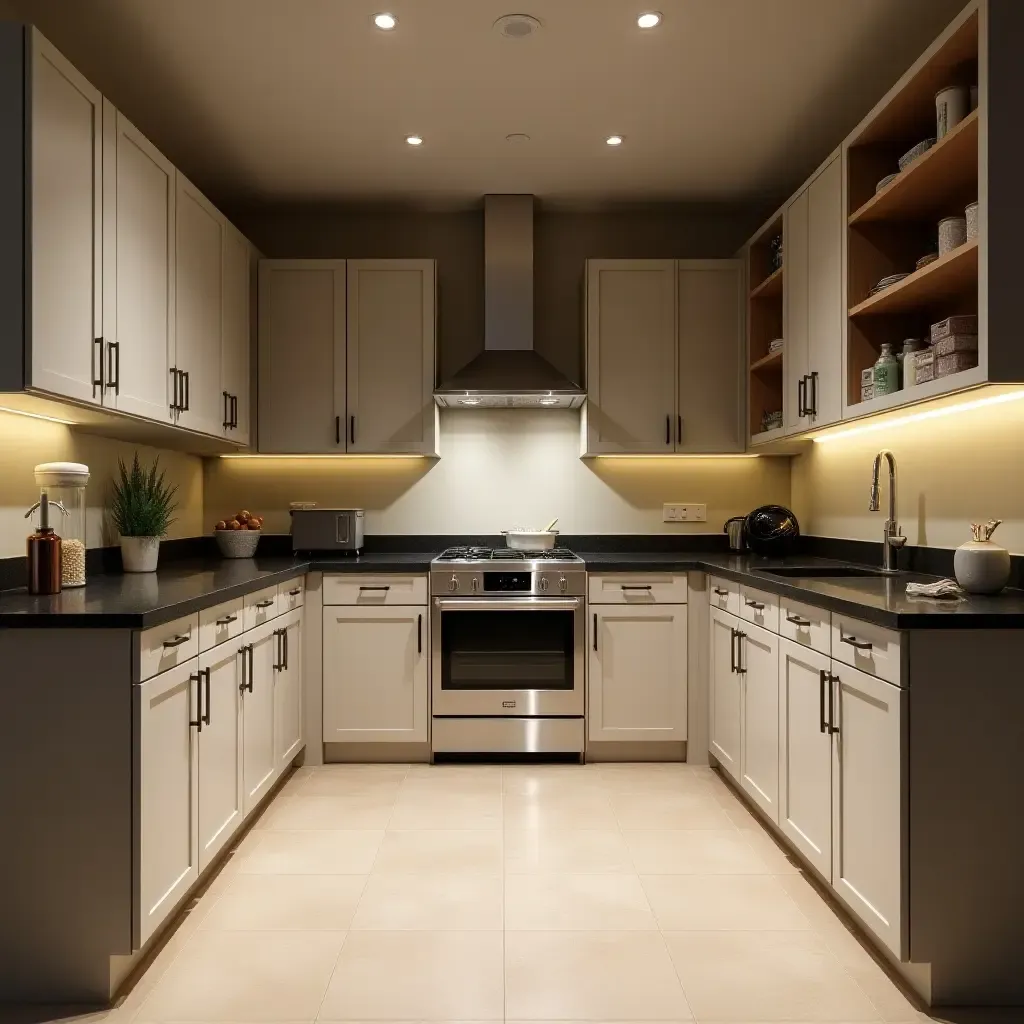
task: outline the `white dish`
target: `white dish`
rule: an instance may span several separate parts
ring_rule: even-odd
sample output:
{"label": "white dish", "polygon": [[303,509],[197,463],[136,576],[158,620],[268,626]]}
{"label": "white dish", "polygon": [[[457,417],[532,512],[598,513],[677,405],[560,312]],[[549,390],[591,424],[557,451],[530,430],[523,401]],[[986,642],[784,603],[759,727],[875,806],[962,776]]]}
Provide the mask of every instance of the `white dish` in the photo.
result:
{"label": "white dish", "polygon": [[549,550],[554,548],[559,530],[541,531],[512,530],[510,531],[501,531],[508,549],[525,551],[536,550]]}

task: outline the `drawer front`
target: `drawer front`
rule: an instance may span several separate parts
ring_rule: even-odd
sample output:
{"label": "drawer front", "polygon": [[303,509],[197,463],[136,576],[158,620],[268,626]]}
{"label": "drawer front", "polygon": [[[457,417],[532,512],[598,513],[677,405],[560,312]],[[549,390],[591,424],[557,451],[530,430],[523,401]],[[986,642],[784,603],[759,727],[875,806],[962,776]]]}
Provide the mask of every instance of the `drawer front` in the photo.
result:
{"label": "drawer front", "polygon": [[901,678],[901,654],[900,633],[845,616],[834,612],[831,617],[831,657],[864,672],[880,678],[898,686],[902,685]]}
{"label": "drawer front", "polygon": [[773,633],[779,633],[779,596],[746,586],[742,586],[740,594],[740,617]]}
{"label": "drawer front", "polygon": [[708,590],[711,607],[726,611],[739,617],[740,605],[740,592],[741,588],[739,583],[715,577],[708,576]]}
{"label": "drawer front", "polygon": [[277,594],[278,590],[277,584],[248,595],[244,596],[244,629],[247,631],[265,623],[279,614]]}
{"label": "drawer front", "polygon": [[243,599],[237,598],[200,611],[199,616],[199,650],[205,652],[229,640],[236,638],[242,633],[244,624]]}
{"label": "drawer front", "polygon": [[278,609],[281,614],[304,606],[305,580],[303,576],[278,585]]}
{"label": "drawer front", "polygon": [[602,575],[590,575],[588,583],[588,599],[591,604],[682,604],[687,602],[687,578],[685,574],[678,575],[662,573],[632,574],[617,573]]}
{"label": "drawer front", "polygon": [[779,632],[784,637],[826,655],[831,655],[831,612],[785,597],[779,597]]}
{"label": "drawer front", "polygon": [[199,650],[199,614],[192,614],[142,632],[140,638],[140,681],[144,681],[197,657]]}
{"label": "drawer front", "polygon": [[367,606],[390,605],[426,605],[428,594],[427,577],[423,575],[406,576],[400,575],[376,575],[350,573],[330,575],[325,574],[323,580],[323,605],[354,605]]}

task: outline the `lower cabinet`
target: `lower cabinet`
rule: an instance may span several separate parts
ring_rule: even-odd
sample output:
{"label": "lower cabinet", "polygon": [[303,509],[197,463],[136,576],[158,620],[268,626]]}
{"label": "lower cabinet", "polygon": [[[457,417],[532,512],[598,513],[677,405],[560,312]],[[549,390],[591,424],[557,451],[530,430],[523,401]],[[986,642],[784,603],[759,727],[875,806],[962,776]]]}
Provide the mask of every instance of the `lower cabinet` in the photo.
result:
{"label": "lower cabinet", "polygon": [[736,659],[741,679],[740,766],[740,783],[743,789],[773,822],[778,822],[779,772],[779,735],[778,710],[779,688],[779,637],[768,630],[744,621],[738,630]]}
{"label": "lower cabinet", "polygon": [[423,606],[380,606],[330,606],[323,609],[323,738],[325,742],[425,742],[429,741],[428,609]]}
{"label": "lower cabinet", "polygon": [[611,605],[591,607],[589,666],[589,698],[588,729],[590,741],[684,741],[687,734],[687,618],[685,605]]}
{"label": "lower cabinet", "polygon": [[713,608],[710,615],[710,678],[711,682],[710,705],[710,750],[723,769],[736,781],[740,781],[741,747],[741,679],[736,667],[736,642],[739,619],[730,613]]}
{"label": "lower cabinet", "polygon": [[302,609],[298,608],[277,620],[275,631],[278,645],[274,691],[274,716],[275,754],[278,771],[284,771],[303,745],[302,724],[303,720],[302,683]]}
{"label": "lower cabinet", "polygon": [[275,741],[275,680],[279,646],[276,621],[272,620],[244,634],[246,642],[241,649],[242,669],[240,688],[242,697],[243,737],[242,773],[244,810],[247,815],[271,788],[277,776],[277,763]]}

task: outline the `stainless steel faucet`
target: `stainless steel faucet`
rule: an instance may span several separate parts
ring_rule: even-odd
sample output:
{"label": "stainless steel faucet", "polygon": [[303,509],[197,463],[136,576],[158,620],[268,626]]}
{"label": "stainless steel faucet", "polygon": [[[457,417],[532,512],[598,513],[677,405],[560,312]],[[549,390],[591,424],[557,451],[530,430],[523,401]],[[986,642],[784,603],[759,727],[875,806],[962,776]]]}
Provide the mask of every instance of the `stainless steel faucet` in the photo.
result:
{"label": "stainless steel faucet", "polygon": [[897,499],[896,462],[892,451],[884,449],[875,456],[873,467],[869,511],[875,512],[879,511],[879,476],[882,458],[887,459],[889,470],[889,498],[888,517],[883,528],[883,551],[882,570],[887,573],[897,573],[897,552],[906,542],[906,537],[901,533],[897,517]]}

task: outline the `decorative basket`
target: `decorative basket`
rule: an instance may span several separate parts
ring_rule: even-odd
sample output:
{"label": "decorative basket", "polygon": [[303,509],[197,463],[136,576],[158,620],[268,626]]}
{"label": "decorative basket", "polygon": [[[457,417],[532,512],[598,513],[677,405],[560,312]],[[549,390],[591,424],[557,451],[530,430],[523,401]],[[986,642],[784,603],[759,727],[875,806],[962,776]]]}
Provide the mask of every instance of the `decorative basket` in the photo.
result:
{"label": "decorative basket", "polygon": [[221,554],[226,558],[248,558],[254,556],[262,531],[245,529],[247,530],[216,530],[215,535]]}

